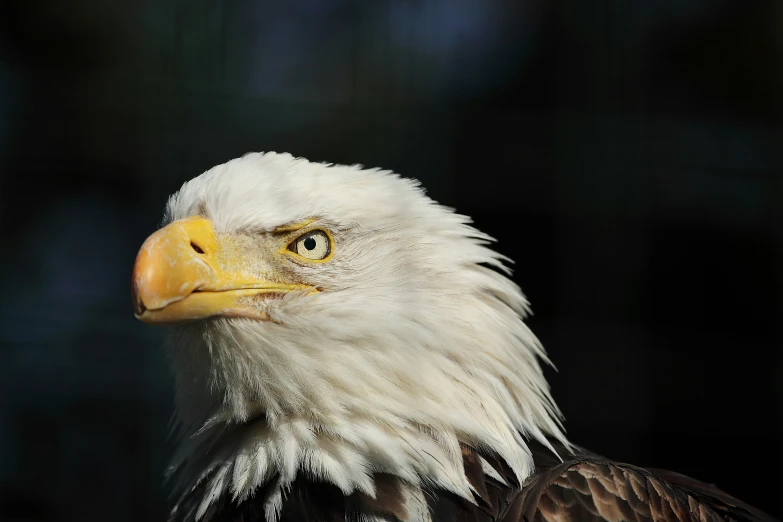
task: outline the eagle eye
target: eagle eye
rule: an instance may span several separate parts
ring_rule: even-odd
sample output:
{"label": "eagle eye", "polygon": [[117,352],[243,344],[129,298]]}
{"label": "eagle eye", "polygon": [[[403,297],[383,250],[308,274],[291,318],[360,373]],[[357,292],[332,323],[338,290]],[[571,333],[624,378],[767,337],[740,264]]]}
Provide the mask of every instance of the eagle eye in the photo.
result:
{"label": "eagle eye", "polygon": [[332,239],[324,230],[313,230],[300,236],[288,245],[288,250],[306,259],[314,261],[322,261],[327,259],[332,253]]}

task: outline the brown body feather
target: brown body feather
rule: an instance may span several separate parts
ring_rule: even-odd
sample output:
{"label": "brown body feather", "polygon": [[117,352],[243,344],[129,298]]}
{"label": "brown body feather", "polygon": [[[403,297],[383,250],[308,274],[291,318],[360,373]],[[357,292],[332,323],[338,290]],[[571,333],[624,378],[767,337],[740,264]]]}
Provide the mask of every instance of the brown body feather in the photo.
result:
{"label": "brown body feather", "polygon": [[[561,446],[556,449],[565,458],[562,462],[542,445],[531,442],[537,471],[520,485],[516,483],[512,471],[499,459],[463,446],[464,470],[474,490],[475,505],[450,493],[429,491],[426,498],[433,522],[529,522],[602,521],[737,521],[772,522],[776,519],[734,498],[715,487],[673,472],[642,468],[613,461],[583,450],[571,454]],[[338,522],[360,520],[360,514],[376,516],[375,520],[402,522],[407,519],[405,488],[394,476],[378,474],[376,478],[377,494],[374,499],[361,494],[346,497],[333,485],[314,482],[301,478],[294,482],[283,503],[280,522]],[[214,504],[202,520],[206,522],[253,522],[265,520],[263,505],[266,496],[263,488],[251,498],[238,504],[226,499]],[[485,458],[504,480],[505,484],[484,473],[480,458]],[[198,489],[194,494],[194,502],[200,495]]]}

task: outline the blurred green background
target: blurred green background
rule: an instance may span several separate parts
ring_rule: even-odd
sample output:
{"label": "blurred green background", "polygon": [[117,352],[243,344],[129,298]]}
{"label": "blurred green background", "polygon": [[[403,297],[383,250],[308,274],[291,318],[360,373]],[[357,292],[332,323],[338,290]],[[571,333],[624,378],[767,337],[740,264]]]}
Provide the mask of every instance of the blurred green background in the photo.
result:
{"label": "blurred green background", "polygon": [[533,303],[532,325],[560,371],[548,373],[573,441],[620,460],[679,471],[707,481],[780,517],[783,416],[783,333],[783,4],[778,0],[514,0],[288,1],[144,0],[133,2],[25,0],[0,3],[0,516],[4,520],[164,520],[167,500],[161,477],[173,444],[166,438],[174,388],[161,342],[164,331],[134,321],[130,301],[130,272],[138,246],[158,225],[167,195],[207,168],[250,151],[282,150],[314,160],[385,167],[422,181],[432,197],[467,214],[499,241],[497,249],[515,259],[515,278]]}

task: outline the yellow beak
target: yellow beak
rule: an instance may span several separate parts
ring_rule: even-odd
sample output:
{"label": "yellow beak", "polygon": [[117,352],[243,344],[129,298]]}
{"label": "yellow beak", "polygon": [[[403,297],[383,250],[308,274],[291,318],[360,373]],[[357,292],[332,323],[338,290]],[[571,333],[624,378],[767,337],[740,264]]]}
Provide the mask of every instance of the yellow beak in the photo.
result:
{"label": "yellow beak", "polygon": [[172,324],[218,316],[250,317],[261,320],[269,320],[269,316],[262,310],[249,304],[249,297],[265,294],[279,294],[294,290],[313,290],[306,285],[279,283],[253,278],[243,274],[222,270],[218,262],[220,248],[211,221],[202,217],[191,217],[172,223],[152,234],[143,244],[137,256],[132,277],[132,293],[135,316],[144,322],[158,324]]}

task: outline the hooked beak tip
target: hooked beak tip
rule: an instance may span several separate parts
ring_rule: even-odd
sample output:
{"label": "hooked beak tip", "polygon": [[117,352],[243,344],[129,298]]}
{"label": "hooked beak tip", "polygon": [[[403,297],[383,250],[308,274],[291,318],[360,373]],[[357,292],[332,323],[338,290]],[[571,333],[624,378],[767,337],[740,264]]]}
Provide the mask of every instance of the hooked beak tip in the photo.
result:
{"label": "hooked beak tip", "polygon": [[133,281],[132,294],[132,298],[134,313],[137,318],[144,314],[147,309],[142,300],[140,296],[139,285],[137,281]]}

